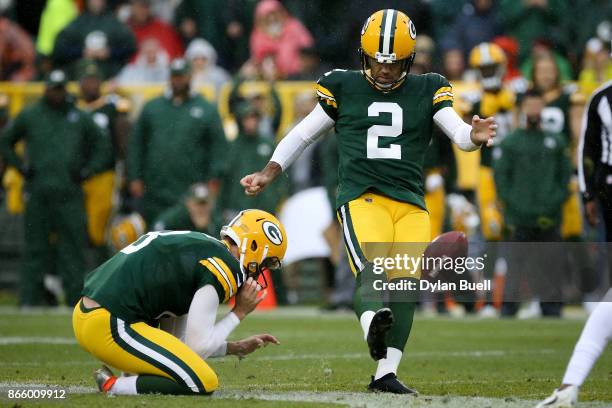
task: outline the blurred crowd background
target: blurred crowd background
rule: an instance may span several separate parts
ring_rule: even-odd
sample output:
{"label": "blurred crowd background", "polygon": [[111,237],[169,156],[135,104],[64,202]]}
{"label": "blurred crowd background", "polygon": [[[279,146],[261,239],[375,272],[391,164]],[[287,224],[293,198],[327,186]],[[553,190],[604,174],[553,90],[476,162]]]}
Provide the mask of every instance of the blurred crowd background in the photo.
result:
{"label": "blurred crowd background", "polygon": [[[75,302],[83,274],[148,230],[191,229],[218,235],[219,228],[242,209],[256,207],[278,214],[287,225],[291,239],[287,267],[273,276],[278,303],[319,303],[330,309],[350,308],[353,282],[332,207],[337,179],[337,154],[333,134],[308,149],[281,181],[256,198],[245,197],[239,184],[240,177],[264,167],[279,139],[316,105],[313,82],[332,68],[358,69],[359,34],[364,20],[377,9],[394,8],[408,13],[417,28],[416,58],[411,73],[439,72],[453,83],[456,109],[469,121],[472,115],[496,116],[500,127],[496,147],[471,155],[455,150],[446,137],[435,134],[426,158],[426,198],[432,221],[432,238],[447,230],[463,230],[474,247],[496,241],[598,242],[602,232],[584,222],[576,178],[576,151],[585,103],[597,87],[611,78],[612,3],[608,0],[407,0],[403,1],[329,0],[0,0],[0,130],[0,203],[0,293],[16,293],[23,307]],[[575,302],[605,284],[597,253],[579,245],[555,270],[563,297]],[[503,294],[482,296],[461,303],[451,294],[443,293],[423,301],[426,312],[522,315],[560,315],[559,306],[537,308],[538,293],[533,293],[534,303],[521,311],[503,307]],[[514,267],[500,256],[490,256],[486,274],[501,286]],[[521,136],[535,130],[545,142],[532,145]]]}

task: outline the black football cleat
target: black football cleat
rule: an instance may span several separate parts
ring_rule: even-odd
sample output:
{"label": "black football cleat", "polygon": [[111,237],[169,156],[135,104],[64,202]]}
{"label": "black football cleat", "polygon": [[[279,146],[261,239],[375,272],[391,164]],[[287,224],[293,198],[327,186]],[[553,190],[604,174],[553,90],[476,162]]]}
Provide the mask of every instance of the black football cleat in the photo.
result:
{"label": "black football cleat", "polygon": [[368,346],[371,357],[376,361],[387,357],[387,347],[386,336],[392,325],[394,320],[392,311],[388,308],[380,308],[375,314],[368,330],[367,341]]}
{"label": "black football cleat", "polygon": [[406,386],[397,378],[396,374],[392,373],[389,373],[375,381],[372,375],[372,381],[368,386],[368,390],[374,392],[381,392],[397,394],[405,394],[417,396],[419,392]]}

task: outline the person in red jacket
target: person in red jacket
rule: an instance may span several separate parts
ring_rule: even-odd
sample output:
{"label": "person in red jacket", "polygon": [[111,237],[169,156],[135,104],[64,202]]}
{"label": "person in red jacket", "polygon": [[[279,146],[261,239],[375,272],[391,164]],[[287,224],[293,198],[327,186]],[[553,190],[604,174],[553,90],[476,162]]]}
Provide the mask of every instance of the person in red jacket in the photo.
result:
{"label": "person in red jacket", "polygon": [[290,15],[278,0],[262,0],[255,9],[255,24],[250,39],[251,58],[260,63],[269,58],[273,61],[280,76],[285,77],[300,72],[300,50],[314,45],[314,41],[310,33],[300,21]]}
{"label": "person in red jacket", "polygon": [[[182,57],[184,50],[180,37],[173,27],[153,15],[151,8],[151,0],[131,0],[131,12],[128,24],[132,30],[137,40],[139,50],[143,42],[152,38],[158,41],[162,49],[166,51],[171,60]],[[133,61],[138,57],[134,56]]]}

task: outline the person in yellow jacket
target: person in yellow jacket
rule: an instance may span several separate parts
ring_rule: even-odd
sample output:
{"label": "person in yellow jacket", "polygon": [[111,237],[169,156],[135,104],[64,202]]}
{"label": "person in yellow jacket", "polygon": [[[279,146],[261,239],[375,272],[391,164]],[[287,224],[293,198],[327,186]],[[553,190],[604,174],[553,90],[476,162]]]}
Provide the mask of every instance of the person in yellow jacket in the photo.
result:
{"label": "person in yellow jacket", "polygon": [[99,67],[94,61],[85,59],[80,61],[77,65],[77,74],[79,78],[80,92],[78,107],[91,115],[93,120],[111,139],[114,160],[110,162],[107,169],[85,181],[83,187],[88,224],[88,232],[90,243],[95,249],[97,263],[104,261],[109,256],[106,245],[106,235],[113,209],[117,206],[118,194],[122,179],[122,171],[126,148],[129,125],[128,114],[132,105],[129,101],[115,94],[103,94],[102,89],[102,73]]}
{"label": "person in yellow jacket", "polygon": [[[481,43],[471,50],[469,60],[470,66],[476,70],[482,90],[474,102],[471,114],[476,114],[482,117],[495,117],[498,126],[495,144],[499,144],[511,130],[513,122],[513,112],[515,108],[516,96],[510,89],[504,86],[503,81],[506,63],[506,57],[502,48],[493,43]],[[481,219],[482,232],[486,240],[500,240],[502,236],[502,217],[498,207],[497,198],[492,168],[492,147],[483,147],[481,151],[479,178],[476,197]]]}

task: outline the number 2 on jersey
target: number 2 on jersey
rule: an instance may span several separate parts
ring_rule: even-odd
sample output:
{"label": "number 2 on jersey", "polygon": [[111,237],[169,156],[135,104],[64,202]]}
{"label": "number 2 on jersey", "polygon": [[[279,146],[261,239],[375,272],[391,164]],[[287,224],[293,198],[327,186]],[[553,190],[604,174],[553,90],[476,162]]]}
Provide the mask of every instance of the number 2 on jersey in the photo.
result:
{"label": "number 2 on jersey", "polygon": [[387,147],[379,147],[379,137],[397,137],[402,133],[403,125],[403,116],[402,109],[397,103],[387,102],[373,102],[368,108],[368,117],[379,117],[381,113],[391,113],[391,125],[374,125],[369,128],[367,134],[367,159],[401,159],[401,146],[398,144],[391,144]]}

